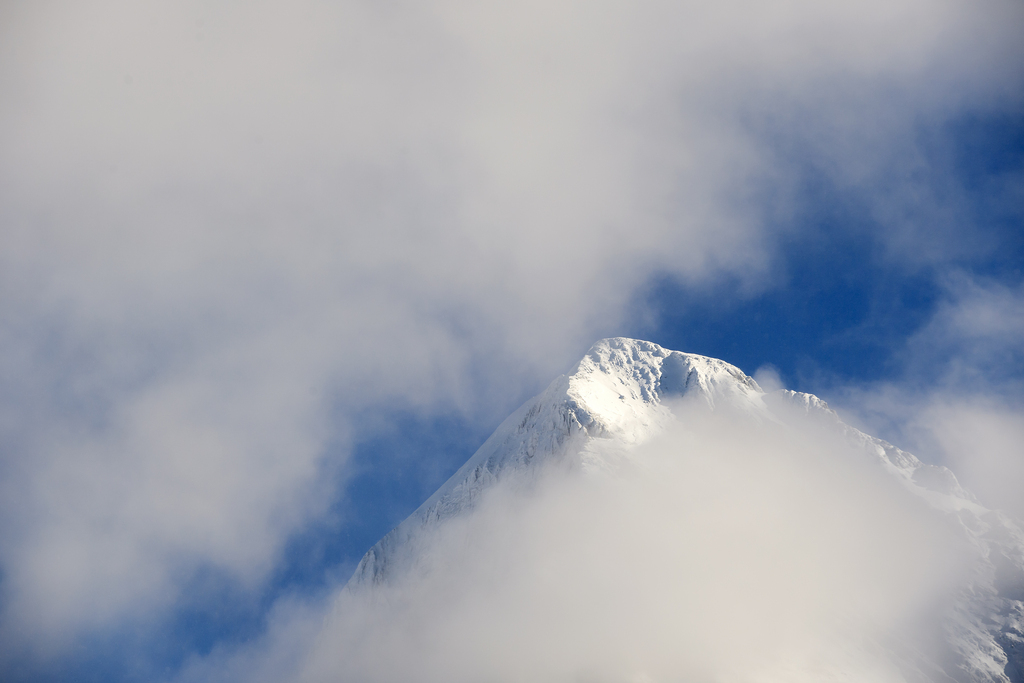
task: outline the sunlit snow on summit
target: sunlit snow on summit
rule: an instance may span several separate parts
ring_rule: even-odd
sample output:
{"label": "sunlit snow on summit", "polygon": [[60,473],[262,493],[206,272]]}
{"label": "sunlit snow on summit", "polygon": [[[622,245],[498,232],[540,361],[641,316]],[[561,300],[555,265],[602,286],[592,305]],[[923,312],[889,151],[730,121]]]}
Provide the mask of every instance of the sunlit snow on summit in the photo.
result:
{"label": "sunlit snow on summit", "polygon": [[818,669],[862,680],[1021,682],[1014,660],[1016,536],[1009,518],[1023,516],[1024,329],[1024,7],[1018,0],[720,0],[496,0],[226,0],[46,2],[0,3],[0,678],[4,683],[245,681],[482,679],[657,680],[675,677],[791,680]]}
{"label": "sunlit snow on summit", "polygon": [[723,361],[671,351],[641,340],[612,339],[599,342],[576,367],[510,416],[464,466],[411,516],[371,549],[336,599],[296,677],[305,681],[639,680],[818,681],[996,680],[1020,669],[1024,602],[1006,586],[1024,587],[1024,535],[1013,521],[978,504],[949,470],[923,463],[910,454],[847,426],[817,397],[785,390],[765,393],[753,379]]}

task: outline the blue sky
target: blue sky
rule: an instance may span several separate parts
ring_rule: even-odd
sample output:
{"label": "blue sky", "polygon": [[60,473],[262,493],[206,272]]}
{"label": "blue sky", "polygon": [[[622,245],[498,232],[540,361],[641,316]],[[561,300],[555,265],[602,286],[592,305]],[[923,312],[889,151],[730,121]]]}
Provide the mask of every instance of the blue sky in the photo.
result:
{"label": "blue sky", "polygon": [[[293,602],[324,605],[368,547],[416,507],[464,461],[510,411],[570,367],[598,337],[631,336],[729,361],[750,374],[770,364],[787,387],[819,394],[852,420],[934,461],[968,468],[970,455],[942,445],[942,422],[1011,424],[1024,409],[1024,77],[1020,9],[1012,4],[906,2],[815,7],[797,2],[768,21],[746,2],[698,16],[691,4],[473,8],[444,2],[379,10],[361,2],[165,7],[105,3],[60,14],[47,6],[9,5],[0,60],[1,185],[0,366],[0,497],[0,678],[16,681],[231,680],[215,663],[263,637],[272,614]],[[1020,476],[1019,451],[1006,436],[1001,457],[975,472],[977,482]]]}
{"label": "blue sky", "polygon": [[[1013,206],[989,206],[974,192],[976,235],[992,240],[1000,248],[909,271],[902,262],[886,263],[877,256],[882,247],[850,215],[850,201],[828,200],[816,194],[802,206],[814,217],[803,219],[817,235],[782,249],[779,267],[786,275],[784,284],[759,293],[738,292],[734,283],[724,282],[695,292],[669,277],[653,277],[637,303],[653,310],[653,319],[609,333],[653,339],[668,347],[723,358],[751,373],[765,364],[776,367],[787,387],[828,396],[831,387],[905,377],[908,370],[902,356],[909,339],[932,319],[939,302],[948,297],[943,278],[951,271],[1012,287],[1020,287],[1024,247],[1020,209]],[[368,547],[411,512],[470,455],[496,425],[471,421],[457,414],[435,416],[399,409],[354,447],[353,466],[343,484],[344,495],[328,516],[293,535],[265,593],[256,597],[233,590],[230,582],[202,576],[195,581],[204,598],[179,610],[153,634],[163,641],[169,632],[173,639],[159,647],[141,637],[134,647],[173,667],[194,651],[205,652],[215,644],[255,637],[259,632],[268,607],[276,597],[292,591],[316,593],[344,578]],[[1008,176],[1024,177],[1024,121],[999,120],[988,125],[973,121],[944,142],[957,150],[955,173],[965,186],[986,186]],[[123,658],[125,634],[119,633],[110,641],[100,642],[97,656],[70,664],[75,673],[100,680],[133,675]],[[998,369],[1019,381],[1024,375],[1019,346],[1009,365]],[[914,378],[915,383],[937,382],[937,377]],[[153,675],[143,663],[139,679]]]}

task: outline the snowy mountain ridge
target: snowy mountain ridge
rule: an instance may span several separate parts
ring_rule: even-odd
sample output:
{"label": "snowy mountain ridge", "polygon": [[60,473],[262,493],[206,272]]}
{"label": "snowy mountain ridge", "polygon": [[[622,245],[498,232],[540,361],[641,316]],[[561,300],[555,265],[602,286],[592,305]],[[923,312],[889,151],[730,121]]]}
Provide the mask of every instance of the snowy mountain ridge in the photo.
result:
{"label": "snowy mountain ridge", "polygon": [[598,341],[571,371],[553,381],[544,392],[530,400],[506,419],[476,453],[441,487],[411,515],[373,547],[360,562],[351,581],[356,584],[386,580],[392,553],[422,526],[434,524],[468,509],[480,493],[512,471],[521,471],[556,457],[580,458],[580,464],[600,465],[589,446],[596,440],[609,440],[626,447],[636,446],[662,430],[673,418],[664,401],[671,397],[701,401],[713,409],[716,405],[730,405],[772,420],[757,383],[735,367],[719,360],[665,349],[653,343],[622,338],[612,338]]}
{"label": "snowy mountain ridge", "polygon": [[943,665],[931,665],[933,673],[920,675],[922,681],[997,681],[1001,683],[1024,683],[1024,535],[1013,521],[980,505],[947,468],[923,463],[913,455],[847,425],[823,401],[813,395],[786,390],[767,393],[740,369],[720,360],[669,350],[650,342],[613,337],[597,342],[577,365],[508,417],[476,452],[436,493],[364,555],[346,589],[366,588],[387,581],[402,553],[415,552],[415,541],[427,529],[470,510],[483,492],[511,475],[538,471],[541,464],[560,463],[585,470],[609,469],[609,452],[626,453],[663,431],[675,418],[671,407],[678,402],[694,402],[717,412],[737,411],[744,419],[783,424],[803,420],[842,436],[849,445],[875,461],[912,494],[926,501],[939,514],[954,515],[968,540],[985,560],[977,571],[971,589],[958,599],[955,618],[948,627],[952,660]]}
{"label": "snowy mountain ridge", "polygon": [[[528,401],[504,421],[470,459],[415,512],[367,552],[354,573],[353,583],[376,582],[386,579],[391,552],[421,526],[433,524],[468,509],[480,493],[512,471],[518,471],[554,457],[577,458],[581,466],[601,468],[600,439],[628,448],[638,445],[661,431],[673,418],[668,402],[681,399],[700,402],[712,409],[727,407],[764,421],[778,421],[772,408],[794,407],[809,419],[843,430],[849,439],[869,449],[880,462],[903,480],[923,489],[934,487],[964,503],[973,503],[948,469],[924,464],[914,456],[842,423],[837,414],[816,396],[785,390],[767,395],[754,379],[723,360],[668,350],[652,342],[614,337],[597,342],[569,373],[554,380],[543,393]],[[960,503],[950,500],[945,503],[957,508]]]}

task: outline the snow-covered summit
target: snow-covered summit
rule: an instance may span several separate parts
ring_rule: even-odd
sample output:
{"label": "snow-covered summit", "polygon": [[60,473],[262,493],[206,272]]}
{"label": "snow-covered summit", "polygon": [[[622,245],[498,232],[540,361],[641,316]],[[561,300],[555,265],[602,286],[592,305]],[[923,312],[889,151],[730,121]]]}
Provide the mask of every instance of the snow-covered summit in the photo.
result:
{"label": "snow-covered summit", "polygon": [[766,412],[760,386],[736,367],[720,360],[668,350],[651,342],[622,338],[611,338],[598,341],[568,374],[558,377],[539,395],[530,400],[506,419],[480,448],[445,484],[406,520],[373,547],[360,562],[352,580],[354,584],[383,581],[389,573],[395,548],[404,544],[424,525],[430,525],[470,508],[480,493],[512,471],[520,472],[555,458],[580,458],[592,440],[610,440],[627,447],[635,446],[661,430],[673,418],[667,403],[677,399],[695,400],[713,409],[716,405],[730,405],[756,412]]}
{"label": "snow-covered summit", "polygon": [[672,399],[685,398],[702,402],[712,409],[717,405],[726,404],[757,412],[764,409],[759,396],[764,393],[753,379],[734,366],[717,359],[665,349],[654,343],[623,338],[611,338],[598,341],[568,374],[550,386],[566,394],[596,425],[590,432],[593,436],[615,437],[631,443],[646,437],[653,424],[669,410],[664,404]]}
{"label": "snow-covered summit", "polygon": [[[555,379],[544,392],[528,401],[504,421],[471,458],[414,513],[379,542],[363,557],[352,579],[352,584],[373,583],[385,580],[392,568],[396,548],[407,544],[420,530],[471,508],[481,493],[510,473],[520,474],[536,469],[539,464],[560,461],[587,469],[605,469],[609,454],[625,452],[656,435],[675,419],[672,408],[678,402],[698,404],[714,411],[729,410],[758,421],[776,421],[792,407],[814,420],[831,422],[855,444],[863,446],[914,487],[940,481],[944,493],[963,494],[953,475],[943,468],[935,468],[881,440],[870,437],[841,422],[822,400],[810,395],[787,391],[766,394],[756,381],[731,364],[713,358],[666,349],[652,342],[618,337],[598,341],[568,373]],[[917,471],[931,471],[931,477],[917,477]]]}
{"label": "snow-covered summit", "polygon": [[584,470],[614,470],[609,459],[623,457],[676,421],[698,413],[678,410],[680,405],[697,405],[733,419],[776,424],[786,428],[808,425],[842,438],[857,453],[895,478],[911,494],[942,515],[949,516],[982,558],[971,586],[957,600],[955,614],[948,623],[950,661],[934,664],[942,676],[922,675],[919,680],[994,681],[1001,683],[1024,683],[1024,535],[1011,520],[980,505],[947,468],[924,463],[911,454],[847,425],[825,402],[813,395],[786,390],[765,393],[751,377],[721,360],[669,350],[651,342],[612,337],[597,342],[575,366],[507,418],[468,461],[419,508],[364,555],[346,589],[368,588],[384,581],[415,558],[429,529],[473,509],[478,498],[495,484],[512,476],[529,478],[551,464]]}

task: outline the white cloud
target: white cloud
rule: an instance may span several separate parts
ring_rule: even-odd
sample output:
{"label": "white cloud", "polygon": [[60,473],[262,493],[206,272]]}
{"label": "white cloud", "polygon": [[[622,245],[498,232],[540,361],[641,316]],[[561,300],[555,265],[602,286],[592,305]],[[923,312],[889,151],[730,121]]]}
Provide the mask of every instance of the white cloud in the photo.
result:
{"label": "white cloud", "polygon": [[[425,681],[529,680],[659,681],[714,677],[732,681],[821,680],[903,681],[892,652],[926,652],[935,645],[929,627],[942,612],[967,558],[955,530],[863,456],[834,439],[770,425],[752,426],[728,416],[685,414],[678,427],[629,455],[635,469],[610,476],[552,469],[534,489],[510,483],[491,491],[470,515],[450,521],[421,543],[419,562],[372,591],[341,592],[319,635],[299,648],[312,646],[298,680]],[[277,660],[294,642],[265,648]],[[299,618],[293,628],[306,628],[309,622]],[[212,670],[231,671],[237,662]]]}
{"label": "white cloud", "polygon": [[903,367],[893,380],[838,391],[839,401],[871,430],[929,460],[947,465],[984,504],[1024,519],[1020,491],[1024,490],[1024,432],[1019,425],[1024,424],[1024,377],[1020,362],[1024,354],[1024,290],[990,282],[979,281],[961,274],[947,280],[946,298],[938,305],[932,319],[910,338],[902,355]]}
{"label": "white cloud", "polygon": [[936,400],[914,420],[911,426],[933,445],[935,451],[958,476],[963,484],[990,507],[1008,512],[1020,520],[1024,520],[1024,502],[1020,493],[1024,488],[1024,410],[1019,406],[1010,406],[980,397],[966,397],[955,401],[945,397],[945,401]]}
{"label": "white cloud", "polygon": [[345,442],[352,407],[400,404],[428,410],[461,408],[493,419],[522,390],[559,372],[603,329],[625,318],[634,289],[659,268],[693,282],[727,273],[757,287],[767,283],[774,235],[763,226],[764,211],[786,211],[793,169],[771,153],[775,133],[798,130],[830,174],[869,187],[920,115],[950,116],[965,104],[995,107],[1002,92],[1018,93],[1020,7],[1003,2],[695,3],[244,3],[151,5],[112,1],[69,7],[46,3],[4,6],[0,42],[0,308],[3,523],[0,527],[4,635],[38,643],[172,604],[184,578],[198,567],[211,564],[246,585],[257,585],[288,535],[326,503],[324,447],[329,437]]}
{"label": "white cloud", "polygon": [[782,381],[779,371],[775,366],[768,364],[758,368],[753,377],[764,392],[769,393],[780,390],[785,389],[785,385]]}
{"label": "white cloud", "polygon": [[912,371],[919,375],[928,374],[949,387],[967,391],[989,388],[1003,392],[1024,386],[1018,368],[1024,349],[1024,286],[1010,287],[996,283],[979,281],[962,274],[949,278],[946,300],[941,303],[929,324],[916,333],[909,343],[908,356]]}

